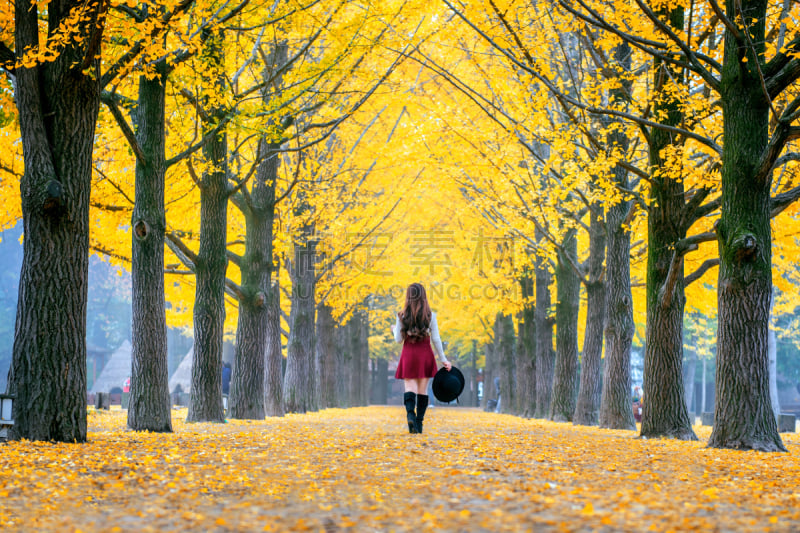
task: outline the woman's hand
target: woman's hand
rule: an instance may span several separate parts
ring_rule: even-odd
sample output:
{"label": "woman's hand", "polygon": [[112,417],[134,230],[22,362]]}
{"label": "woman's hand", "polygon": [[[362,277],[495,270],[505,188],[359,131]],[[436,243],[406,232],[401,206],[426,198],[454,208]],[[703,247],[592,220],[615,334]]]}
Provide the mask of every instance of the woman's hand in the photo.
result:
{"label": "woman's hand", "polygon": [[452,366],[450,362],[444,362],[443,364],[444,368],[449,372]]}

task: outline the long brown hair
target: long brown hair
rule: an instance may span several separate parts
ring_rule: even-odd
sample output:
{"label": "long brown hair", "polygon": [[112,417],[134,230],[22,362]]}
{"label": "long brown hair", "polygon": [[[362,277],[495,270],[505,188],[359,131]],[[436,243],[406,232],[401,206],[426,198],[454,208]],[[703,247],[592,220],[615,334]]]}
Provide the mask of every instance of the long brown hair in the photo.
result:
{"label": "long brown hair", "polygon": [[413,283],[407,288],[405,304],[401,316],[402,327],[401,332],[403,339],[408,339],[412,342],[416,342],[425,338],[429,333],[429,329],[432,315],[427,298],[426,292],[423,286],[419,283]]}

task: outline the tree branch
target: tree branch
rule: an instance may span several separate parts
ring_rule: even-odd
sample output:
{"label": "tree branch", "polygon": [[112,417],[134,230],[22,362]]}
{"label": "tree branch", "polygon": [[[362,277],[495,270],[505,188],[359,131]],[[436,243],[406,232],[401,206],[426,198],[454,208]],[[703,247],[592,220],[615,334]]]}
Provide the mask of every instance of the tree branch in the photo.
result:
{"label": "tree branch", "polygon": [[[587,16],[576,9],[565,0],[558,0],[559,5],[586,23],[614,34],[624,41],[653,57],[682,68],[695,72],[703,78],[709,86],[717,91],[719,90],[719,81],[704,68],[700,71],[697,71],[694,64],[674,59],[666,46],[662,43],[629,34],[606,22],[601,15],[590,7],[582,0],[578,0],[581,6],[589,12],[592,16]],[[704,61],[717,71],[721,72],[721,66],[716,60],[703,54],[694,53],[695,57]]]}
{"label": "tree branch", "polygon": [[123,3],[119,5],[113,6],[113,9],[125,14],[134,19],[135,22],[139,23],[143,23],[146,19],[141,9],[129,7]]}
{"label": "tree branch", "polygon": [[770,217],[774,218],[789,206],[800,198],[800,185],[790,190],[779,194],[771,198],[770,207]]}
{"label": "tree branch", "polygon": [[97,244],[91,244],[90,248],[96,252],[105,256],[112,257],[125,263],[131,263],[131,258],[123,256],[119,254],[104,248]]}
{"label": "tree branch", "polygon": [[651,10],[649,6],[640,0],[635,0],[637,4],[640,8],[653,23],[660,30],[672,40],[681,50],[686,58],[695,68],[695,72],[699,74],[711,87],[718,89],[719,83],[713,76],[699,61],[689,45],[685,42],[666,24]]}
{"label": "tree branch", "polygon": [[145,41],[149,39],[151,40],[158,36],[162,31],[167,31],[170,27],[169,23],[171,19],[187,10],[194,2],[194,0],[183,0],[171,11],[162,15],[159,24],[154,24],[152,29],[147,39],[142,39],[138,41],[126,52],[101,76],[100,85],[101,91],[119,75],[122,70],[135,60],[144,48]]}
{"label": "tree branch", "polygon": [[130,126],[118,107],[114,94],[104,90],[101,94],[101,101],[106,104],[124,136],[140,164],[146,165],[146,157],[136,138],[134,131]]}
{"label": "tree branch", "polygon": [[243,257],[229,250],[226,250],[226,254],[228,259],[238,267],[241,269],[243,262]]}
{"label": "tree branch", "polygon": [[109,0],[98,0],[99,2],[97,17],[95,21],[90,22],[94,27],[88,42],[81,68],[83,70],[87,69],[92,64],[100,50],[103,35],[105,27],[105,20],[109,4]]}
{"label": "tree branch", "polygon": [[726,28],[734,37],[740,45],[744,45],[741,33],[736,25],[729,19],[716,0],[709,0],[712,9],[720,21],[722,21]]}
{"label": "tree branch", "polygon": [[719,265],[719,258],[715,258],[706,260],[699,268],[684,278],[684,288],[702,277],[709,269]]}
{"label": "tree branch", "polygon": [[225,280],[225,292],[235,299],[239,302],[243,301],[245,298],[244,292],[239,285],[234,282],[227,277]]}
{"label": "tree branch", "polygon": [[166,239],[166,243],[170,249],[186,267],[195,272],[196,270],[196,263],[200,261],[198,255],[185,245],[175,232],[166,232],[165,235]]}
{"label": "tree branch", "polygon": [[680,226],[685,231],[699,218],[696,214],[699,208],[702,203],[713,190],[709,187],[703,187],[695,193],[683,207],[680,217]]}
{"label": "tree branch", "polygon": [[12,50],[4,43],[0,41],[0,68],[2,68],[11,74],[16,74],[15,66],[16,68],[16,56],[13,50]]}
{"label": "tree branch", "polygon": [[662,309],[669,307],[671,303],[677,282],[678,276],[682,269],[683,265],[683,255],[678,253],[677,249],[673,251],[672,261],[671,260],[667,276],[663,284],[659,290],[659,295],[660,305]]}
{"label": "tree branch", "polygon": [[[759,164],[753,178],[756,182],[761,183],[769,177],[775,166],[779,156],[788,142],[800,138],[800,127],[789,125],[789,121],[794,118],[790,108],[800,106],[800,97],[797,97],[784,111],[783,115],[773,133],[768,144],[761,155]],[[784,119],[787,115],[789,111],[789,120]]]}
{"label": "tree branch", "polygon": [[675,243],[675,248],[679,255],[684,255],[690,251],[695,251],[700,243],[716,241],[718,238],[716,232],[711,232],[706,232],[683,238]]}

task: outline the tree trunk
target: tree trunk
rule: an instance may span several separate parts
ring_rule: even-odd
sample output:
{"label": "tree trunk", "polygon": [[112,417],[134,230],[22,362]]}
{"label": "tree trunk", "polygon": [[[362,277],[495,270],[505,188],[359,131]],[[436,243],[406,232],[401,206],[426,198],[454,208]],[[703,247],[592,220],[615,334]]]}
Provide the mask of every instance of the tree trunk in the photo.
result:
{"label": "tree trunk", "polygon": [[[265,399],[265,373],[268,336],[268,293],[272,284],[272,273],[274,269],[273,249],[276,188],[280,163],[280,143],[273,141],[270,135],[264,135],[259,141],[258,152],[259,162],[250,195],[238,194],[234,196],[234,201],[244,214],[246,226],[245,253],[240,262],[242,280],[238,319],[236,348],[228,404],[230,418],[262,420],[266,414]],[[288,51],[286,44],[277,44],[263,75],[264,80],[270,80],[272,73],[285,63]],[[281,81],[279,77],[261,90],[262,100],[266,106],[274,96],[273,89],[280,86]],[[275,127],[274,121],[269,121],[268,126]]]}
{"label": "tree trunk", "polygon": [[[606,220],[607,235],[606,324],[605,334],[606,352],[599,418],[599,427],[636,430],[632,409],[631,374],[630,370],[631,348],[634,329],[630,275],[630,235],[626,223],[631,206],[630,200],[622,200],[608,208]],[[627,152],[629,141],[621,128],[609,135],[609,146],[615,146],[623,153]],[[623,43],[615,48],[615,58],[626,70],[630,68],[630,47]],[[624,188],[628,187],[628,172],[619,164],[614,166],[614,173],[617,184]],[[617,99],[623,97],[612,90],[612,96]]]}
{"label": "tree trunk", "polygon": [[359,391],[361,386],[361,379],[359,370],[360,366],[360,348],[357,336],[360,329],[360,318],[359,314],[356,310],[351,316],[348,322],[348,335],[346,340],[348,348],[349,362],[347,373],[349,378],[348,395],[348,406],[355,407],[360,405],[359,399],[360,397]]}
{"label": "tree trunk", "polygon": [[697,354],[692,350],[687,351],[683,372],[683,383],[685,395],[686,407],[691,423],[694,419],[692,405],[694,398],[694,393],[696,373]]}
{"label": "tree trunk", "polygon": [[[200,189],[201,195],[200,242],[196,265],[196,290],[193,314],[195,338],[192,377],[191,399],[187,420],[191,422],[224,422],[221,375],[225,311],[224,295],[227,265],[227,215],[228,195],[227,162],[227,137],[224,129],[209,136],[203,147],[203,153],[209,168],[203,172]],[[206,75],[222,91],[226,87],[223,74],[222,31],[205,40],[203,56],[205,60]],[[203,135],[208,135],[216,129],[225,110],[217,108],[209,111],[209,120],[203,121]]]}
{"label": "tree trunk", "polygon": [[[686,406],[682,369],[683,355],[683,316],[685,300],[684,288],[683,255],[687,251],[679,249],[678,244],[686,235],[687,225],[683,222],[685,208],[683,180],[670,175],[662,155],[668,147],[679,142],[672,133],[655,127],[650,130],[649,157],[651,184],[648,222],[647,313],[643,387],[644,400],[640,435],[648,437],[666,436],[686,440],[696,440]],[[673,85],[682,81],[681,70],[654,59],[655,113],[665,125],[678,126],[682,119],[681,104],[674,96]],[[684,25],[683,8],[668,9],[664,8],[659,13],[666,23],[680,31]]]}
{"label": "tree trunk", "polygon": [[359,331],[357,337],[358,342],[359,364],[359,373],[361,376],[361,385],[358,405],[363,406],[369,405],[370,392],[369,365],[369,318],[368,309],[365,307],[361,312],[361,321]]}
{"label": "tree trunk", "polygon": [[244,256],[240,259],[241,283],[241,293],[238,299],[239,309],[236,339],[236,348],[232,372],[228,408],[229,418],[262,420],[266,415],[265,396],[266,371],[269,327],[268,322],[270,293],[272,284],[273,258],[273,236],[275,188],[279,163],[278,145],[261,138],[259,149],[260,161],[249,200],[237,197],[236,201],[244,215],[246,227]]}
{"label": "tree trunk", "polygon": [[598,425],[601,394],[601,362],[606,305],[605,301],[604,266],[606,251],[606,237],[602,204],[594,204],[590,213],[588,274],[587,295],[587,310],[578,398],[573,421],[576,425]]}
{"label": "tree trunk", "polygon": [[515,341],[513,321],[513,317],[508,314],[498,313],[495,320],[495,360],[497,363],[498,374],[500,378],[500,402],[501,412],[506,413],[514,413],[515,384],[514,376],[515,372],[514,365],[514,347]]}
{"label": "tree trunk", "polygon": [[481,407],[485,410],[489,411],[489,400],[492,399],[497,400],[497,395],[495,389],[494,381],[495,373],[496,373],[494,359],[494,343],[491,342],[484,345],[484,355],[483,384],[483,397]]}
{"label": "tree trunk", "polygon": [[167,65],[163,59],[154,65],[157,76],[151,79],[143,75],[139,78],[139,95],[135,113],[136,121],[136,139],[144,158],[136,161],[135,202],[131,223],[132,233],[132,353],[132,367],[127,424],[131,429],[145,431],[172,432],[168,365],[164,286],[164,246],[166,225],[164,199],[166,165],[165,152],[165,112]]}
{"label": "tree trunk", "polygon": [[777,418],[780,413],[780,405],[778,393],[777,378],[777,350],[775,329],[770,326],[768,334],[768,346],[769,368],[770,397],[774,414]]}
{"label": "tree trunk", "polygon": [[479,378],[479,370],[477,366],[477,360],[478,352],[477,341],[473,340],[473,343],[471,355],[472,383],[473,396],[472,403],[468,406],[480,407],[479,388],[478,390]]}
{"label": "tree trunk", "polygon": [[552,400],[550,409],[549,418],[558,422],[572,421],[576,405],[579,380],[578,375],[578,316],[580,292],[580,278],[569,263],[570,258],[577,265],[577,242],[576,231],[572,228],[565,236],[558,258],[556,277],[558,301],[556,305],[556,357],[554,374]]}
{"label": "tree trunk", "polygon": [[[553,349],[553,322],[548,315],[550,310],[550,280],[551,276],[548,267],[547,260],[537,256],[535,268],[536,284],[535,319],[536,341],[536,410],[534,414],[534,418],[546,418],[550,411],[554,366],[555,353]],[[541,241],[541,236],[537,234],[537,242]]]}
{"label": "tree trunk", "polygon": [[347,343],[349,347],[348,352],[350,357],[347,373],[349,377],[349,396],[348,403],[350,407],[367,405],[369,394],[369,387],[368,348],[366,336],[368,332],[368,317],[365,310],[360,309],[353,312],[348,323]]}
{"label": "tree trunk", "polygon": [[315,303],[315,243],[312,239],[313,226],[306,226],[302,233],[303,242],[296,242],[294,246],[294,259],[289,269],[292,280],[292,294],[289,337],[287,351],[287,365],[284,380],[284,406],[287,413],[302,413],[318,410],[318,378],[314,349]]}
{"label": "tree trunk", "polygon": [[744,0],[735,12],[731,1],[727,2],[728,15],[750,21],[748,27],[755,49],[739,48],[736,38],[726,29],[721,87],[724,139],[721,178],[722,186],[721,213],[717,229],[720,262],[718,286],[718,324],[715,416],[709,446],[767,451],[785,451],[773,412],[769,394],[769,366],[767,352],[767,337],[772,287],[770,207],[771,171],[762,179],[755,179],[760,159],[767,146],[769,127],[769,104],[763,91],[758,65],[763,63],[767,0]]}
{"label": "tree trunk", "polygon": [[333,309],[327,304],[323,303],[319,307],[317,314],[316,333],[316,356],[320,379],[319,387],[320,391],[320,402],[319,407],[322,409],[336,407],[336,382],[338,370],[336,366],[336,358],[334,338],[335,325],[332,313]]}
{"label": "tree trunk", "polygon": [[92,153],[99,102],[99,49],[86,49],[101,36],[103,21],[98,21],[98,11],[106,5],[98,2],[88,7],[82,2],[61,0],[48,4],[46,16],[32,1],[17,0],[15,4],[15,47],[19,59],[26,50],[39,44],[39,16],[48,17],[48,36],[62,29],[75,10],[85,8],[85,22],[69,26],[75,31],[54,60],[33,66],[17,65],[15,93],[25,165],[20,190],[25,235],[16,319],[12,362],[8,376],[8,391],[16,396],[13,406],[14,425],[9,433],[9,438],[82,443],[86,440],[86,320],[89,234],[89,201],[92,171]]}
{"label": "tree trunk", "polygon": [[702,373],[701,380],[702,384],[701,391],[701,413],[706,412],[706,398],[707,390],[706,392],[707,376],[707,361],[705,356],[702,361]]}
{"label": "tree trunk", "polygon": [[531,417],[535,414],[536,402],[536,370],[535,363],[536,335],[534,289],[534,281],[528,272],[520,278],[522,298],[524,302],[518,327],[518,358],[520,363],[517,367],[517,385],[519,414],[524,417]]}
{"label": "tree trunk", "polygon": [[373,359],[373,361],[375,376],[374,384],[372,390],[372,403],[379,405],[384,405],[388,403],[388,360],[381,358]]}
{"label": "tree trunk", "polygon": [[465,381],[464,391],[458,400],[464,405],[470,407],[476,406],[477,395],[476,380],[476,367],[475,362],[477,354],[477,342],[473,340],[472,347],[469,358],[469,364],[462,368],[461,369],[464,375]]}
{"label": "tree trunk", "polygon": [[281,328],[280,293],[278,272],[277,268],[271,285],[268,289],[266,306],[267,310],[266,330],[267,345],[265,357],[265,382],[264,386],[265,396],[265,411],[267,416],[283,416],[285,412],[283,405],[283,361]]}
{"label": "tree trunk", "polygon": [[337,372],[336,375],[336,406],[342,408],[350,407],[350,390],[351,378],[350,374],[351,362],[351,345],[349,342],[351,328],[349,319],[345,324],[339,325],[335,327],[334,336]]}

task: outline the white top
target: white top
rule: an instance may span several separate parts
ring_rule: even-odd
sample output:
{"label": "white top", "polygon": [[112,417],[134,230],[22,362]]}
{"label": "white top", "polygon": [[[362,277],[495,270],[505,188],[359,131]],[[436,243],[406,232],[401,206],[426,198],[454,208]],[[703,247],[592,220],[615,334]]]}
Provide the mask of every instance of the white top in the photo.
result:
{"label": "white top", "polygon": [[[433,345],[434,350],[443,364],[448,362],[448,361],[444,354],[442,343],[441,341],[436,318],[436,313],[432,313],[430,327],[430,339]],[[402,325],[399,316],[396,316],[396,323],[392,328],[395,340],[398,343],[403,342],[403,339],[401,331]]]}

